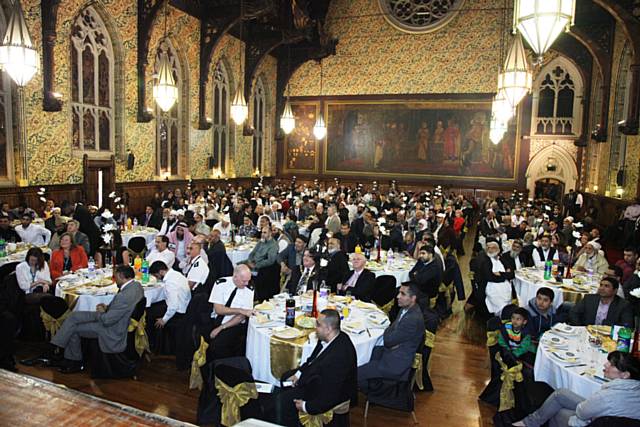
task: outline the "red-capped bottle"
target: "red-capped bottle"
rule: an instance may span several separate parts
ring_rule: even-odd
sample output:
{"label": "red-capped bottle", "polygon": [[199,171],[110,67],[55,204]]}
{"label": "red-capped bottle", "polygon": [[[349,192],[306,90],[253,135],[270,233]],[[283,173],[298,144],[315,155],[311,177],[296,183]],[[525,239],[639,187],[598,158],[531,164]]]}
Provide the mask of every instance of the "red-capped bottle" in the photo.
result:
{"label": "red-capped bottle", "polygon": [[318,308],[317,303],[317,296],[318,292],[314,287],[313,294],[313,300],[312,305],[311,316],[317,319],[319,316]]}

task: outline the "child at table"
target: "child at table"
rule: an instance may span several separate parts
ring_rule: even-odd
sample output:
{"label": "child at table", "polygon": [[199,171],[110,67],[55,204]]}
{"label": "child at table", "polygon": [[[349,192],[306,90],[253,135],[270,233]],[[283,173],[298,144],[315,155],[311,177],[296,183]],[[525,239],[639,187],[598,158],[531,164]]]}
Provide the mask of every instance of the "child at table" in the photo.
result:
{"label": "child at table", "polygon": [[517,307],[513,312],[511,316],[511,321],[504,323],[501,327],[498,342],[502,359],[510,367],[521,361],[528,365],[532,365],[535,356],[536,348],[532,341],[532,337],[527,331],[526,327],[529,317],[527,310],[521,307]]}
{"label": "child at table", "polygon": [[555,295],[552,289],[545,287],[540,287],[536,293],[536,297],[531,299],[526,307],[531,317],[527,324],[526,328],[532,339],[533,343],[537,345],[539,340],[542,335],[556,324],[562,321],[561,317],[567,317],[557,312],[553,305]]}

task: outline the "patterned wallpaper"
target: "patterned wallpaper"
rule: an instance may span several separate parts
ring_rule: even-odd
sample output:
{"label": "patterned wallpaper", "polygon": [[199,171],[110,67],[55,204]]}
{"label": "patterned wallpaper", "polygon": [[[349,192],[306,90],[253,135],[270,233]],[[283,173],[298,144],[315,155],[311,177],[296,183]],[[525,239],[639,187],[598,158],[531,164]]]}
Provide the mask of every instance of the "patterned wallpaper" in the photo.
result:
{"label": "patterned wallpaper", "polygon": [[[614,128],[617,124],[614,116],[615,98],[615,89],[617,85],[621,57],[626,40],[621,27],[617,24],[615,33],[613,50],[612,77],[609,104],[609,119],[608,142],[602,144],[590,143],[588,155],[592,158],[597,158],[597,165],[588,171],[584,182],[598,185],[598,194],[605,195],[608,189],[610,197],[615,197],[615,181],[616,175],[615,171],[611,172],[609,166],[611,150],[611,140],[614,134]],[[636,136],[626,136],[627,146],[625,161],[625,181],[623,199],[631,200],[635,198],[639,182],[640,156],[640,138]]]}
{"label": "patterned wallpaper", "polygon": [[[479,0],[467,1],[457,16],[441,29],[431,33],[419,35],[404,33],[389,24],[380,13],[377,0],[333,0],[330,5],[326,23],[328,33],[339,39],[336,55],[323,60],[323,95],[393,94],[438,93],[495,93],[501,43],[500,30],[503,26],[502,14],[496,10],[494,0]],[[298,68],[291,81],[291,96],[317,96],[320,92],[320,68],[314,60]],[[505,36],[511,27],[511,18],[507,17]]]}
{"label": "patterned wallpaper", "polygon": [[[137,123],[137,75],[136,70],[137,48],[137,2],[129,0],[64,0],[58,8],[57,42],[54,49],[56,66],[54,90],[61,93],[64,103],[62,112],[42,112],[42,75],[38,73],[25,89],[30,179],[30,185],[76,183],[82,182],[82,153],[73,153],[71,147],[70,84],[69,80],[70,36],[71,26],[79,11],[87,4],[92,4],[102,16],[110,32],[116,54],[122,60],[120,76],[122,83],[120,88],[124,103],[122,132],[125,152],[130,149],[136,156],[136,162],[133,170],[127,172],[124,161],[116,160],[116,178],[118,182],[155,180],[155,152],[156,122]],[[171,39],[180,59],[188,95],[180,99],[188,105],[183,106],[186,122],[183,131],[183,151],[189,151],[189,158],[183,174],[197,179],[209,176],[207,164],[212,144],[212,131],[197,131],[199,63],[199,24],[197,20],[169,6],[167,23]],[[251,175],[251,143],[242,139],[242,128],[233,126],[236,134],[230,138],[228,177],[242,177]],[[210,74],[220,59],[224,60],[231,79],[230,84],[232,95],[239,78],[239,51],[244,47],[242,42],[230,36],[225,36],[214,53]],[[34,44],[41,54],[41,33],[40,0],[22,0],[28,25]],[[150,45],[146,79],[147,85],[147,108],[154,108],[151,92],[153,67],[158,43],[163,34],[162,18],[153,29]],[[276,60],[269,56],[259,71],[269,80],[269,95],[275,94]],[[270,132],[265,157],[268,166],[265,173],[272,174],[275,169],[275,146]],[[211,78],[207,92],[207,113],[211,112]]]}

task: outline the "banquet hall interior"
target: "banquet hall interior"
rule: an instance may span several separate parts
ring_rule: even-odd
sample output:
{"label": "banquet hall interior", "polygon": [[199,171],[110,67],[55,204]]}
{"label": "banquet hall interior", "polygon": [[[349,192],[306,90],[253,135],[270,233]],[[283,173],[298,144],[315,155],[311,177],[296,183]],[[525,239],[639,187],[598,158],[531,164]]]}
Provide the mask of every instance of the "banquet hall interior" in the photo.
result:
{"label": "banquet hall interior", "polygon": [[0,425],[382,426],[640,426],[640,0],[0,0]]}

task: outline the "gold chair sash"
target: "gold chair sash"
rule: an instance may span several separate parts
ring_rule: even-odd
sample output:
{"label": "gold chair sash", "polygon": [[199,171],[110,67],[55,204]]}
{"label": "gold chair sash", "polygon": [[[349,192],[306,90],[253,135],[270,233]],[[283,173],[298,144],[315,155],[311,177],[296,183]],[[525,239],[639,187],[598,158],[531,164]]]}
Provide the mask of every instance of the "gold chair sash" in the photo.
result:
{"label": "gold chair sash", "polygon": [[278,338],[274,336],[270,336],[270,362],[271,372],[274,378],[280,379],[285,372],[297,368],[300,364],[304,344],[308,341],[308,335],[314,330],[303,330],[303,334],[300,338],[286,340]]}
{"label": "gold chair sash", "polygon": [[322,414],[312,415],[305,412],[298,412],[299,419],[301,424],[305,427],[321,427],[331,422],[333,418],[334,413],[340,415],[345,414],[349,412],[350,404],[350,399],[337,405],[328,411]]}
{"label": "gold chair sash", "polygon": [[453,301],[452,296],[452,292],[454,284],[452,283],[445,287],[445,298],[446,304],[448,308],[452,306]]}
{"label": "gold chair sash", "polygon": [[487,341],[486,343],[487,347],[492,347],[497,344],[498,344],[498,339],[500,332],[499,330],[494,330],[492,331],[487,331],[486,336],[487,334]]}
{"label": "gold chair sash", "polygon": [[438,296],[434,297],[429,300],[430,308],[435,308],[437,301],[437,297]]}
{"label": "gold chair sash", "polygon": [[215,376],[215,384],[218,391],[218,395],[222,404],[221,413],[221,421],[223,425],[229,427],[234,425],[241,421],[240,408],[246,404],[251,399],[258,399],[258,394],[255,383],[250,382],[240,383],[233,387],[229,386]]}
{"label": "gold chair sash", "polygon": [[503,361],[499,352],[497,352],[495,358],[499,364],[502,371],[501,376],[502,385],[500,391],[500,399],[499,412],[511,409],[515,407],[515,399],[513,390],[514,388],[515,382],[523,382],[522,367],[523,369],[521,362],[509,369]]}
{"label": "gold chair sash", "polygon": [[422,354],[416,353],[414,357],[412,368],[416,370],[415,373],[415,382],[420,390],[424,390],[423,377],[423,369],[424,369],[423,365]]}
{"label": "gold chair sash", "polygon": [[128,332],[135,332],[135,348],[140,357],[142,357],[144,353],[150,351],[148,337],[146,333],[146,311],[142,316],[139,321],[134,320],[136,319],[131,318],[128,328]]}
{"label": "gold chair sash", "polygon": [[390,311],[393,307],[395,300],[394,298],[387,303],[381,307],[380,308],[384,313],[388,315]]}
{"label": "gold chair sash", "polygon": [[59,318],[55,318],[46,313],[41,306],[40,311],[40,316],[43,322],[46,331],[53,337],[61,327],[64,321],[68,318],[72,311],[68,310],[64,313]]}
{"label": "gold chair sash", "polygon": [[427,330],[426,332],[425,330],[425,339],[424,344],[425,346],[430,348],[434,348],[436,335],[432,332]]}
{"label": "gold chair sash", "polygon": [[196,388],[200,390],[202,389],[203,381],[202,374],[201,376],[200,368],[205,365],[206,361],[206,352],[209,346],[202,336],[200,339],[200,345],[193,355],[193,359],[191,368],[189,389],[194,389]]}

